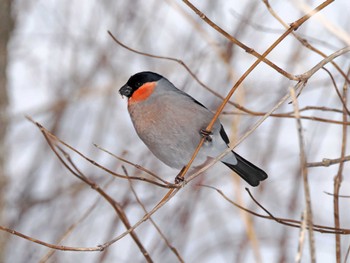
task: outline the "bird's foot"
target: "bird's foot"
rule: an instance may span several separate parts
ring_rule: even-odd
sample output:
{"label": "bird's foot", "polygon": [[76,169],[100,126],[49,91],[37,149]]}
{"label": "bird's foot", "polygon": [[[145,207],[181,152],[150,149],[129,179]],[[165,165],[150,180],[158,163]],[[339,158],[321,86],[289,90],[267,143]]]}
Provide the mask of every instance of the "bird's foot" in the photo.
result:
{"label": "bird's foot", "polygon": [[184,181],[184,177],[183,173],[186,167],[187,166],[184,166],[175,178],[175,184],[178,184],[183,182]]}
{"label": "bird's foot", "polygon": [[202,136],[203,137],[204,137],[206,142],[211,142],[212,140],[212,134],[213,134],[212,132],[205,129],[201,129],[200,132],[200,133]]}
{"label": "bird's foot", "polygon": [[184,180],[184,178],[180,175],[182,174],[178,174],[175,179],[175,184],[179,184],[183,182]]}

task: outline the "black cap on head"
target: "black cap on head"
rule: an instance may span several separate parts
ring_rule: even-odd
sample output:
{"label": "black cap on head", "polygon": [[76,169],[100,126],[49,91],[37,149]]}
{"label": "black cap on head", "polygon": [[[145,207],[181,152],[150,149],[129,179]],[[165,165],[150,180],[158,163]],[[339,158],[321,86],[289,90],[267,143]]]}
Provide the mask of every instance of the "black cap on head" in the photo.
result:
{"label": "black cap on head", "polygon": [[144,71],[146,72],[141,72],[137,73],[129,78],[128,82],[119,90],[120,94],[125,96],[127,97],[131,97],[134,91],[135,91],[144,84],[150,82],[159,81],[162,77],[162,76],[156,73],[148,71]]}
{"label": "black cap on head", "polygon": [[129,78],[127,85],[135,89],[139,88],[139,87],[148,82],[152,82],[157,81],[162,78],[162,76],[156,73],[148,71],[144,71],[146,72],[141,72],[137,73]]}

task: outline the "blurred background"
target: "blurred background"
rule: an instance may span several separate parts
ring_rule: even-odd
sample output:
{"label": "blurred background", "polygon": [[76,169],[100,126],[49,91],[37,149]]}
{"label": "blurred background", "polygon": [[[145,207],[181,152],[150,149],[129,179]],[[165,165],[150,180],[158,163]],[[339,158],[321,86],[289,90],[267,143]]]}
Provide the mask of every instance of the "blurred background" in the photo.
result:
{"label": "blurred background", "polygon": [[[101,1],[3,0],[0,4],[0,71],[0,225],[49,243],[75,247],[94,247],[112,239],[125,231],[125,227],[111,206],[95,191],[68,171],[52,151],[38,128],[24,117],[30,116],[59,138],[93,160],[115,172],[124,174],[123,164],[130,175],[150,178],[147,174],[96,148],[95,143],[113,153],[150,170],[171,183],[179,172],[166,166],[154,157],[137,136],[128,115],[126,101],[118,93],[119,88],[136,72],[150,70],[159,73],[214,111],[223,100],[210,91],[225,97],[236,81],[256,59],[209,26],[182,1],[168,0]],[[223,191],[228,198],[254,211],[266,215],[252,200],[244,189],[247,185],[228,169],[218,163],[187,185],[169,202],[151,217],[185,262],[293,262],[298,254],[300,229],[281,225],[274,221],[253,216],[233,206],[213,189],[205,188],[201,184],[213,186]],[[271,116],[234,150],[265,170],[270,177],[257,188],[250,188],[255,198],[275,216],[299,220],[305,208],[305,197],[301,172],[298,132],[290,99],[277,110],[278,116]],[[350,64],[349,53],[334,59],[340,70],[329,64],[312,76],[297,99],[301,110],[307,162],[320,162],[323,158],[336,159],[342,155],[349,156],[349,117],[346,108],[346,81],[340,72],[347,74]],[[332,3],[295,31],[298,36],[289,35],[267,58],[291,75],[303,74],[324,58],[297,39],[301,38],[327,56],[350,44],[350,6],[348,0],[339,0]],[[230,99],[244,109],[228,104],[220,118],[233,144],[240,138],[297,83],[261,62]],[[196,1],[192,3],[215,23],[244,44],[261,54],[286,30],[261,1]],[[129,234],[102,252],[78,252],[56,251],[2,231],[0,235],[0,262],[144,262],[145,258]],[[314,224],[334,227],[334,203],[339,205],[340,227],[349,229],[350,166],[346,161],[341,166],[339,162],[328,167],[321,166],[308,169],[308,174]],[[65,148],[74,163],[86,176],[97,184],[121,206],[132,226],[145,214],[131,191],[129,182],[97,168],[80,156]],[[148,220],[134,231],[154,262],[176,262],[180,260]],[[317,262],[345,262],[350,244],[350,237],[341,235],[336,254],[336,235],[314,232]],[[271,8],[288,25],[319,5],[322,1],[270,1]],[[135,191],[147,210],[151,210],[169,190],[139,181],[132,181]],[[173,61],[148,57],[127,50],[113,41],[107,30],[128,47],[155,55],[172,57],[183,61],[210,90],[203,88],[182,65]],[[338,174],[344,175],[338,193],[345,196],[335,201],[334,177]],[[306,233],[301,262],[311,261]]]}

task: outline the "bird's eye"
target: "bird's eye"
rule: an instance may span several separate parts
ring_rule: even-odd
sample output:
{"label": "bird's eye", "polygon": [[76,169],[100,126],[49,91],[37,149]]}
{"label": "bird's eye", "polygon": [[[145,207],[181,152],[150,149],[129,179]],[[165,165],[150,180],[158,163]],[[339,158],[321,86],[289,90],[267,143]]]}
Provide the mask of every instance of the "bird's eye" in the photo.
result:
{"label": "bird's eye", "polygon": [[142,86],[142,83],[141,82],[137,82],[136,85],[136,87],[138,87]]}

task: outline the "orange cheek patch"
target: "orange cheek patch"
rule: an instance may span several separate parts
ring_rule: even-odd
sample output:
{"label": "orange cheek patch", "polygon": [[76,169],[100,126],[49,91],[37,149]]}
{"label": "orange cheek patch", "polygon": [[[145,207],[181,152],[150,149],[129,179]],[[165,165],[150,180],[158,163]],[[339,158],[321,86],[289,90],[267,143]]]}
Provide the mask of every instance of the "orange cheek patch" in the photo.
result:
{"label": "orange cheek patch", "polygon": [[136,90],[130,98],[129,100],[129,104],[136,103],[147,99],[153,92],[156,85],[156,82],[149,82],[144,84]]}

